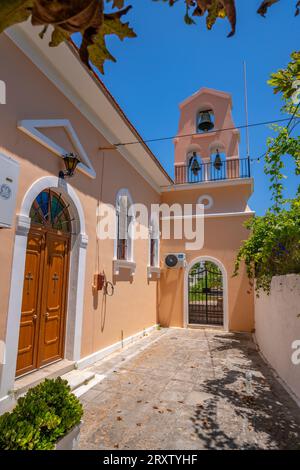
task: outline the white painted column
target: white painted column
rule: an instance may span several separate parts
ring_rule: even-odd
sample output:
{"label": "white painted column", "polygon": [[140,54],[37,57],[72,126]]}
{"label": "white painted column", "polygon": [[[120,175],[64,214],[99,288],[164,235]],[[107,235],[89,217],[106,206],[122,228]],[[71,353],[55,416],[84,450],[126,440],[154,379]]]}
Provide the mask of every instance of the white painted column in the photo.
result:
{"label": "white painted column", "polygon": [[72,360],[77,361],[81,358],[81,348],[82,332],[84,305],[84,295],[85,279],[86,259],[88,240],[88,236],[85,234],[80,234],[78,242],[79,243],[78,266],[78,275],[75,305],[76,314],[75,315],[74,334],[74,338],[73,355]]}

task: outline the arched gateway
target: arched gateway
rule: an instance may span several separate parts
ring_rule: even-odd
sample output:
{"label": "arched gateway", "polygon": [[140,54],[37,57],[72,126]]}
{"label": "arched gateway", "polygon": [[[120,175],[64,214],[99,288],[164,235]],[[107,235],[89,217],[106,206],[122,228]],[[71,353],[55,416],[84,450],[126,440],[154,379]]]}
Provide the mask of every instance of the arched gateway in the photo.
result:
{"label": "arched gateway", "polygon": [[188,324],[209,325],[224,325],[224,302],[223,287],[224,283],[221,269],[214,262],[206,260],[201,260],[192,266],[188,274]]}
{"label": "arched gateway", "polygon": [[20,375],[62,358],[63,357],[68,283],[69,259],[71,232],[71,221],[67,205],[64,201],[61,193],[53,191],[49,188],[42,191],[35,199],[31,207],[30,214],[31,223],[27,243],[19,336],[16,375]]}

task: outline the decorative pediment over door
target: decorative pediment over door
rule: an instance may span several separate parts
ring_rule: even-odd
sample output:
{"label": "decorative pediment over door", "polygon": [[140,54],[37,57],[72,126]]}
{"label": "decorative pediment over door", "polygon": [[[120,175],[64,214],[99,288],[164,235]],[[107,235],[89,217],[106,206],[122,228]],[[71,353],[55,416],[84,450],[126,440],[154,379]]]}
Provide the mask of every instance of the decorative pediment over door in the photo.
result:
{"label": "decorative pediment over door", "polygon": [[[75,151],[82,162],[78,165],[78,169],[85,173],[89,177],[94,178],[96,177],[96,173],[87,154],[84,149],[80,141],[69,120],[63,119],[51,119],[49,120],[22,120],[18,122],[18,128],[32,138],[48,149],[54,154],[61,157],[65,154],[71,151]],[[66,139],[65,140],[66,145],[64,145],[63,139],[58,139],[60,142],[54,141],[55,138],[52,134],[54,129],[60,129],[64,131]],[[67,140],[69,140],[69,145],[67,144]]]}

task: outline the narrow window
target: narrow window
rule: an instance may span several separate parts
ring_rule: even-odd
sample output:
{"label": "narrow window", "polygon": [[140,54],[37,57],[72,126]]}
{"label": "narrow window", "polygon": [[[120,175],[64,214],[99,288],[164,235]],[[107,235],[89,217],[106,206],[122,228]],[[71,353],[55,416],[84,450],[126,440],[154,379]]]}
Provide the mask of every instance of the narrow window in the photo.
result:
{"label": "narrow window", "polygon": [[157,221],[153,218],[151,222],[149,233],[150,251],[150,267],[159,267],[159,232],[158,225]]}
{"label": "narrow window", "polygon": [[118,194],[116,204],[117,226],[116,258],[119,260],[125,260],[132,261],[132,235],[130,232],[131,225],[133,218],[130,212],[130,208],[132,204],[130,196],[128,192],[122,190]]}

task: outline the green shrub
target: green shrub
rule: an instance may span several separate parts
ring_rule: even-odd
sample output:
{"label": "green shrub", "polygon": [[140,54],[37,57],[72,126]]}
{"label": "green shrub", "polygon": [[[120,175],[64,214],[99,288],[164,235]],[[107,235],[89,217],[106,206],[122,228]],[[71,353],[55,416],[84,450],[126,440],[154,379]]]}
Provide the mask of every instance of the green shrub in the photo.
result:
{"label": "green shrub", "polygon": [[55,380],[47,380],[35,387],[29,390],[24,397],[19,398],[16,406],[13,411],[0,416],[0,450],[48,450],[53,449],[56,441],[80,422],[83,412],[82,405],[74,394],[71,393],[70,388],[67,381],[58,378]]}
{"label": "green shrub", "polygon": [[236,262],[234,275],[238,274],[241,262],[245,263],[248,276],[251,281],[256,281],[256,288],[257,292],[263,290],[269,293],[273,276],[285,275],[292,273],[300,274],[300,198],[291,201],[290,209],[282,209],[276,213],[268,211],[266,215],[262,217],[254,217],[244,225],[251,231],[249,238],[244,242],[239,251]]}

